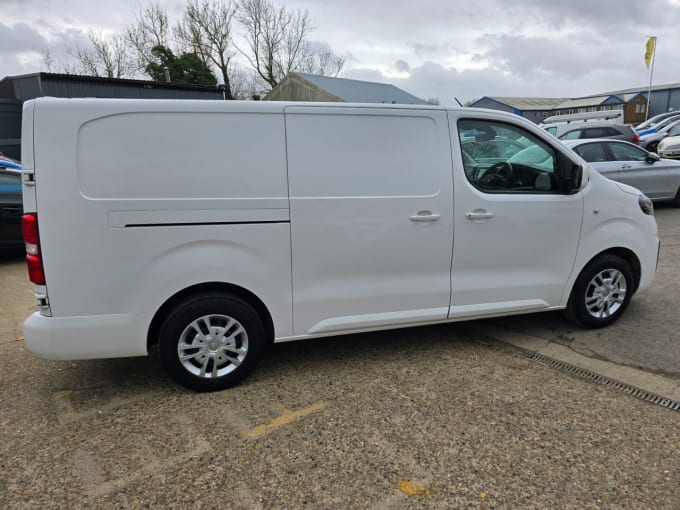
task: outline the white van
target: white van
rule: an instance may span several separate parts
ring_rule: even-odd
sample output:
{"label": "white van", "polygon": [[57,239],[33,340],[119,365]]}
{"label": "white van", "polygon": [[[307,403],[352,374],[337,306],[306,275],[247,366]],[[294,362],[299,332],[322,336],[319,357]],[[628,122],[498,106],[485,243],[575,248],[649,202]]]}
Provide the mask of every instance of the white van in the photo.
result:
{"label": "white van", "polygon": [[216,390],[235,384],[252,370],[267,344],[323,336],[559,309],[587,327],[607,326],[622,314],[635,291],[652,284],[659,244],[651,202],[633,188],[607,180],[539,127],[514,115],[482,109],[388,105],[215,101],[42,99],[24,103],[22,142],[24,227],[30,280],[34,283],[38,310],[25,321],[25,343],[33,353],[51,360],[143,356],[156,344],[170,376],[194,390]]}

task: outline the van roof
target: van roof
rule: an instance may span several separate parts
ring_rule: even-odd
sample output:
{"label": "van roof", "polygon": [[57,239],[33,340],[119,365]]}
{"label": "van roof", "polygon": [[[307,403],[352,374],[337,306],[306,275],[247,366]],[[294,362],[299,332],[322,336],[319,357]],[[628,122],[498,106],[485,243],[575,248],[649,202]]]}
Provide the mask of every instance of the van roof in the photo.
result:
{"label": "van roof", "polygon": [[508,119],[536,127],[538,126],[527,118],[508,112],[483,108],[453,106],[369,103],[317,102],[268,101],[212,100],[158,99],[95,98],[68,98],[40,97],[26,102],[35,102],[37,108],[44,103],[63,105],[68,108],[76,105],[109,104],[118,106],[126,104],[136,111],[143,112],[190,112],[203,113],[217,112],[250,113],[254,112],[265,113],[283,113],[287,107],[320,107],[333,109],[340,108],[374,109],[387,110],[417,110],[446,111],[464,113],[480,113],[490,118]]}
{"label": "van roof", "polygon": [[102,104],[109,103],[119,105],[125,103],[138,107],[142,105],[148,111],[169,110],[185,111],[189,109],[201,111],[215,111],[217,106],[219,111],[225,111],[244,112],[248,111],[281,112],[287,107],[360,108],[364,109],[368,108],[392,110],[396,109],[471,112],[483,113],[494,116],[498,115],[522,120],[535,124],[525,118],[512,113],[492,109],[468,107],[420,104],[422,105],[404,104],[369,103],[333,102],[280,101],[207,100],[185,99],[139,99],[117,98],[61,98],[45,96],[30,100],[37,104],[46,103],[58,103],[72,105],[97,103]]}

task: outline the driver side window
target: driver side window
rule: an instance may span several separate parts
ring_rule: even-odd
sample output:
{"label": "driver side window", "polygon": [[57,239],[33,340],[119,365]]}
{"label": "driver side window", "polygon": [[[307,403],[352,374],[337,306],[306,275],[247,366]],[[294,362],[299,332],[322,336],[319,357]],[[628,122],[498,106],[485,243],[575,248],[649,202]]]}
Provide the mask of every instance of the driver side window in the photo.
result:
{"label": "driver side window", "polygon": [[534,135],[517,126],[501,122],[476,119],[460,119],[458,123],[458,132],[465,174],[471,184],[481,191],[487,193],[556,193],[559,188],[557,176],[557,159],[554,149]]}

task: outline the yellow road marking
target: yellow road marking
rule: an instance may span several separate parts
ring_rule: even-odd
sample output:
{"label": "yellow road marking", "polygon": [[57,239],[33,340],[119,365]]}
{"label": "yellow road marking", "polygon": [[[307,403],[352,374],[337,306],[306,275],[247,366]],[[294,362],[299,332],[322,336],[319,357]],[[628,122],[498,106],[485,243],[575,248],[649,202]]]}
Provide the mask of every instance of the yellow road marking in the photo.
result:
{"label": "yellow road marking", "polygon": [[244,438],[249,439],[257,438],[267,433],[272,430],[287,424],[321,409],[325,408],[325,403],[321,401],[298,410],[292,411],[284,408],[281,415],[270,423],[257,426],[250,430],[242,434]]}
{"label": "yellow road marking", "polygon": [[410,496],[420,496],[429,495],[430,491],[427,489],[414,483],[410,482],[406,480],[402,480],[397,486],[400,491]]}
{"label": "yellow road marking", "polygon": [[19,336],[17,339],[17,341],[22,341],[24,340],[24,336]]}

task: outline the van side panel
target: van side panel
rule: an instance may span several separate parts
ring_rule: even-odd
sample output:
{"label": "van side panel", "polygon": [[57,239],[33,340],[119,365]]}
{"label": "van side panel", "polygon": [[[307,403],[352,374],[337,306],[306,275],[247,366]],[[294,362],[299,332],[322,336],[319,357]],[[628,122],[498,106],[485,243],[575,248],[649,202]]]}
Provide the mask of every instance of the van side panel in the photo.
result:
{"label": "van side panel", "polygon": [[[116,114],[90,120],[81,126],[78,133],[78,175],[80,191],[85,197],[99,199],[199,199],[246,198],[256,200],[264,198],[285,198],[287,189],[282,119],[277,115],[254,113],[145,112]],[[266,140],[266,151],[256,143],[258,139]]]}
{"label": "van side panel", "polygon": [[[67,317],[113,315],[143,317],[146,324],[165,300],[186,287],[207,282],[223,282],[241,286],[258,296],[270,311],[279,336],[291,335],[290,234],[283,109],[278,105],[258,109],[258,113],[248,113],[247,105],[216,101],[42,100],[36,101],[35,163],[38,216],[48,293],[54,317]],[[145,351],[146,335],[137,340]],[[135,318],[133,332],[138,335],[140,328]]]}

